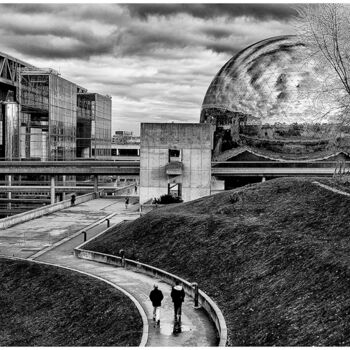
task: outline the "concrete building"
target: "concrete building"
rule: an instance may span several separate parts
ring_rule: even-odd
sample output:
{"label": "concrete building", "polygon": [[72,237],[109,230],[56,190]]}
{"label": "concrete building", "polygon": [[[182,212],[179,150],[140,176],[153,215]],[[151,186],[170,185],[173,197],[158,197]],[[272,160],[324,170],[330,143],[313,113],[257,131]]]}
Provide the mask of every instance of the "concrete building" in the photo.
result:
{"label": "concrete building", "polygon": [[141,148],[140,171],[140,203],[142,204],[154,198],[158,198],[165,194],[171,194],[180,197],[185,201],[193,200],[210,194],[211,178],[211,159],[213,140],[213,126],[209,124],[141,123]]}

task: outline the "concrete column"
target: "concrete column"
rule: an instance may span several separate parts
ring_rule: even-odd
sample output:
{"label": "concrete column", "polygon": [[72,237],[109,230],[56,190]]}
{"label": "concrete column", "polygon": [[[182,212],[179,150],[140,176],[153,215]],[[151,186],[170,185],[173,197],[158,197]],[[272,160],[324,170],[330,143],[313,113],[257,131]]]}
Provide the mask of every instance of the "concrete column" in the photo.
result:
{"label": "concrete column", "polygon": [[[66,175],[63,175],[63,186],[66,186]],[[62,200],[65,200],[66,194],[64,191],[62,194]]]}
{"label": "concrete column", "polygon": [[264,176],[262,176],[262,181],[260,182],[265,182],[266,181],[266,177]]}
{"label": "concrete column", "polygon": [[140,156],[140,149],[137,149],[137,156]]}
{"label": "concrete column", "polygon": [[98,192],[98,175],[94,175],[94,192]]}
{"label": "concrete column", "polygon": [[[12,185],[12,175],[7,175],[7,185],[10,186]],[[10,190],[7,194],[7,199],[11,200],[12,198],[12,193]],[[10,201],[7,205],[7,209],[11,210],[12,209],[12,205]]]}
{"label": "concrete column", "polygon": [[51,179],[49,180],[51,180],[50,187],[51,197],[50,195],[51,200],[51,204],[54,204],[55,202],[55,176],[53,175],[51,175]]}

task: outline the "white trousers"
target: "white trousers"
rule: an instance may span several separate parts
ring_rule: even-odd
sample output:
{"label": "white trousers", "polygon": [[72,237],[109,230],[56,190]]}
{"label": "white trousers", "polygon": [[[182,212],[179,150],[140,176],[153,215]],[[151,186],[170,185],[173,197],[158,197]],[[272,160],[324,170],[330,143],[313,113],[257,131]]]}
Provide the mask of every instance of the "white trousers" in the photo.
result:
{"label": "white trousers", "polygon": [[162,307],[158,306],[156,307],[154,307],[153,310],[153,318],[154,316],[156,323],[159,319],[160,321],[160,308]]}

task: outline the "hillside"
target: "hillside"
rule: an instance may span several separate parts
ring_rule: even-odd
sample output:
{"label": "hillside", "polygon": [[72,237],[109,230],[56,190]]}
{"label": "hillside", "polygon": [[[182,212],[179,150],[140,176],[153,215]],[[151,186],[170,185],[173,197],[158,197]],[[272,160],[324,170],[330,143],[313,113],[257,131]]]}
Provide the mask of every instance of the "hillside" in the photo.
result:
{"label": "hillside", "polygon": [[0,325],[0,346],[113,346],[138,346],[141,340],[142,332],[142,319],[137,309],[131,300],[118,290],[98,280],[81,274],[58,268],[29,262],[0,259],[0,308],[1,312]]}
{"label": "hillside", "polygon": [[[278,179],[248,186],[183,204],[179,204],[156,210],[133,222],[120,225],[112,232],[90,243],[87,248],[115,255],[122,247],[126,252],[126,256],[161,268],[181,276],[190,281],[197,281],[200,287],[214,299],[224,314],[229,332],[229,346],[242,346],[317,346],[350,345],[350,241],[349,237],[350,211],[350,198],[323,189],[304,179]],[[232,204],[229,199],[233,192],[239,194],[239,200]]]}

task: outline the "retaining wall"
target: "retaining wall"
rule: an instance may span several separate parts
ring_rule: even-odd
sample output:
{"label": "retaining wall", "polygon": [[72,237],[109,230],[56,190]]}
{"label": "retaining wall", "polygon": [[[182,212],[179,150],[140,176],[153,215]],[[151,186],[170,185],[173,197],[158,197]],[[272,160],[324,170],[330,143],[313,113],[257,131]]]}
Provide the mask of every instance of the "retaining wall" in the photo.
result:
{"label": "retaining wall", "polygon": [[[130,259],[125,259],[125,268],[133,270],[162,280],[172,285],[174,285],[176,281],[181,281],[186,293],[193,298],[195,293],[191,283],[165,271],[146,264],[141,263]],[[199,296],[198,300],[200,305],[206,310],[215,325],[219,335],[219,346],[225,346],[227,341],[227,329],[225,320],[220,310],[211,298],[199,289]],[[121,258],[116,256],[82,249],[82,248],[86,243],[83,244],[74,249],[74,255],[79,258],[117,266],[122,266],[122,262]]]}
{"label": "retaining wall", "polygon": [[[48,205],[38,208],[22,213],[11,216],[6,218],[0,219],[0,229],[5,229],[12,226],[46,215],[63,209],[71,206],[71,201],[69,199],[57,203]],[[94,192],[76,197],[75,205],[79,204],[95,199],[99,197],[99,193]]]}

